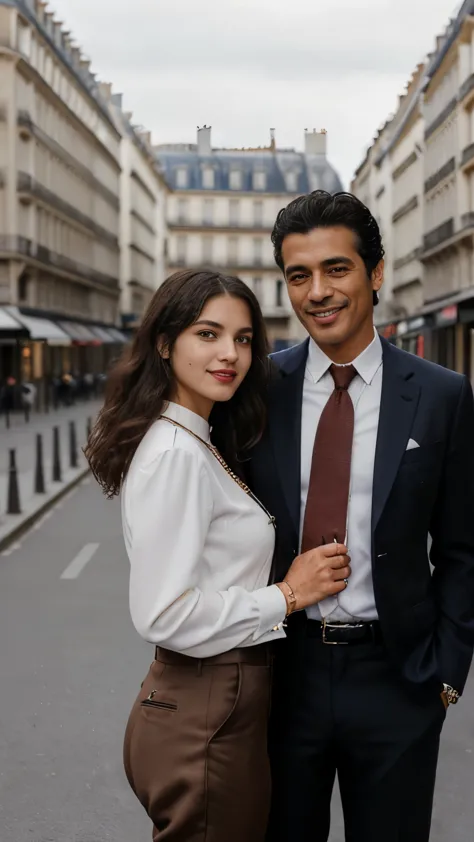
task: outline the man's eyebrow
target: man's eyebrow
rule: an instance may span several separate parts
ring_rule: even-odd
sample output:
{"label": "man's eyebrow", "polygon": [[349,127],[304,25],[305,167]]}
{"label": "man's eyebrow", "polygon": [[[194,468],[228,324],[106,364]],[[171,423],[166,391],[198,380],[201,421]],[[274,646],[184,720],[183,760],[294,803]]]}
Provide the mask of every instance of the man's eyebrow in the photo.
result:
{"label": "man's eyebrow", "polygon": [[308,267],[307,267],[303,265],[291,265],[287,267],[286,266],[285,273],[287,275],[291,274],[295,272],[309,271]]}

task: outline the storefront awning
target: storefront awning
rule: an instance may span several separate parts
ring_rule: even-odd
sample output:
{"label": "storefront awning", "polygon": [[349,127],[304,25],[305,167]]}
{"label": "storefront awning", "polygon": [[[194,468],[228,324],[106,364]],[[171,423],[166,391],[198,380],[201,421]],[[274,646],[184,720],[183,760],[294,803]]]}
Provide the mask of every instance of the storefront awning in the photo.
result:
{"label": "storefront awning", "polygon": [[116,342],[105,328],[98,326],[94,325],[90,327],[90,328],[99,339],[105,344],[112,344]]}
{"label": "storefront awning", "polygon": [[120,344],[126,344],[129,342],[129,338],[123,333],[119,329],[112,327],[108,327],[106,330],[111,336],[114,342]]}
{"label": "storefront awning", "polygon": [[21,334],[25,334],[25,330],[22,324],[17,321],[7,310],[5,307],[0,307],[0,333],[7,332],[10,334],[15,333]]}
{"label": "storefront awning", "polygon": [[74,343],[85,345],[99,345],[103,342],[92,331],[89,327],[79,323],[71,321],[59,321],[58,324],[62,330],[66,332]]}
{"label": "storefront awning", "polygon": [[67,346],[71,345],[71,338],[57,325],[53,322],[45,318],[23,314],[17,306],[9,306],[4,309],[28,331],[31,340],[37,340],[46,341],[48,345],[55,346]]}

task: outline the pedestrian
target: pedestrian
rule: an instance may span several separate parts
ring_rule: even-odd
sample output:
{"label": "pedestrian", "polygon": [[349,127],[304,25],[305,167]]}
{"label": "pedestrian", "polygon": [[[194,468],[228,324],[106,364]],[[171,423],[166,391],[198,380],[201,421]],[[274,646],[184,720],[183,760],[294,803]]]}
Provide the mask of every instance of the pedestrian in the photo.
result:
{"label": "pedestrian", "polygon": [[175,274],[158,289],[130,346],[108,377],[104,406],[85,451],[94,474],[110,498],[121,491],[123,532],[131,567],[130,606],[132,620],[140,636],[156,646],[155,658],[131,711],[125,735],[124,760],[128,781],[153,822],[155,841],[186,842],[264,842],[271,793],[266,734],[270,692],[271,642],[285,636],[283,623],[292,606],[294,589],[302,607],[346,588],[351,569],[344,544],[334,542],[299,556],[292,564],[286,581],[268,586],[275,541],[274,519],[238,476],[238,464],[228,465],[209,436],[242,459],[262,433],[265,419],[264,396],[268,371],[264,322],[256,297],[241,280],[210,272],[190,270]]}
{"label": "pedestrian", "polygon": [[22,405],[25,415],[26,420],[28,421],[30,416],[31,411],[34,406],[36,398],[37,392],[37,388],[35,384],[28,381],[24,381],[21,385],[21,399]]}
{"label": "pedestrian", "polygon": [[[278,527],[274,575],[281,582],[297,553],[334,540],[348,545],[353,573],[347,589],[289,617],[286,640],[277,644],[270,744],[274,794],[267,842],[327,842],[330,830],[330,803],[336,771],[339,779],[347,842],[428,842],[440,735],[448,704],[458,702],[470,668],[474,639],[474,418],[472,389],[466,377],[401,351],[378,336],[373,324],[373,309],[383,282],[384,252],[378,224],[367,208],[351,194],[318,191],[296,199],[278,214],[272,236],[276,261],[285,276],[291,305],[309,337],[301,344],[273,356],[276,372],[270,395],[268,426],[249,465],[248,480],[255,494],[276,517]],[[296,609],[304,608],[295,586]],[[427,555],[430,536],[432,572]]]}

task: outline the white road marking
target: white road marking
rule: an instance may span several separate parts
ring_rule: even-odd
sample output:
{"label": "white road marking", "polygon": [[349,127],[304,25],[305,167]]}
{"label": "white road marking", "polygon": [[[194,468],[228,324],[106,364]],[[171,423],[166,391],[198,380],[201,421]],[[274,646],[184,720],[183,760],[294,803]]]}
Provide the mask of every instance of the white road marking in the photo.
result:
{"label": "white road marking", "polygon": [[86,544],[64,571],[61,576],[61,579],[73,580],[77,578],[88,563],[93,557],[100,545],[97,543],[92,543],[90,544]]}
{"label": "white road marking", "polygon": [[2,552],[2,556],[8,556],[11,554],[16,550],[21,548],[21,543],[14,543],[6,550]]}

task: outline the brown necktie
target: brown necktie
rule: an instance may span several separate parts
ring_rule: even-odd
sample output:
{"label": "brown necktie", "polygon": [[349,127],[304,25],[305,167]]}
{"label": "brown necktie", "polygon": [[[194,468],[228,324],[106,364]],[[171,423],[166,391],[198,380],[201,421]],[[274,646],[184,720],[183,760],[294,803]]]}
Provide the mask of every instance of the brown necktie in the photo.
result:
{"label": "brown necktie", "polygon": [[335,387],[321,415],[315,438],[309,486],[303,526],[302,545],[302,552],[335,540],[340,543],[345,542],[354,424],[354,407],[347,389],[357,373],[353,366],[341,366],[331,365],[330,372],[335,382]]}

